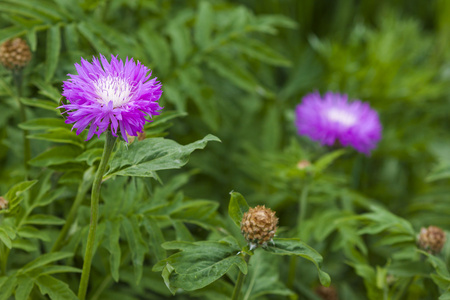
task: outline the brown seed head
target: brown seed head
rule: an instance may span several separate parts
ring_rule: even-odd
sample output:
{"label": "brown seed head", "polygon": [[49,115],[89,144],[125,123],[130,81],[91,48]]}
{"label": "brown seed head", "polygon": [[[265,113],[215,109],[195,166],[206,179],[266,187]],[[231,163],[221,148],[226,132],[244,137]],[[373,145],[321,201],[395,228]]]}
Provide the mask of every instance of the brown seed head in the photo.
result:
{"label": "brown seed head", "polygon": [[0,197],[0,210],[4,210],[8,209],[9,205],[9,203],[4,197]]}
{"label": "brown seed head", "polygon": [[315,289],[315,293],[321,298],[325,300],[338,300],[338,294],[336,288],[332,286],[327,287],[323,286],[317,286]]}
{"label": "brown seed head", "polygon": [[442,249],[446,240],[446,236],[444,231],[440,228],[435,226],[430,226],[427,228],[421,228],[418,238],[418,244],[420,248],[431,253],[435,254],[440,253]]}
{"label": "brown seed head", "polygon": [[311,165],[310,161],[306,160],[302,160],[297,163],[297,168],[301,170],[303,170],[310,166]]}
{"label": "brown seed head", "polygon": [[244,213],[243,218],[241,222],[241,231],[246,239],[251,245],[251,247],[256,247],[260,245],[265,246],[274,236],[277,229],[278,219],[275,215],[275,212],[268,208],[265,208],[265,206],[257,206],[254,208],[250,208],[248,212]]}
{"label": "brown seed head", "polygon": [[24,67],[28,64],[31,59],[31,52],[29,47],[25,40],[19,38],[15,38],[7,41],[0,45],[0,63],[8,69],[12,70],[16,69],[20,69]]}

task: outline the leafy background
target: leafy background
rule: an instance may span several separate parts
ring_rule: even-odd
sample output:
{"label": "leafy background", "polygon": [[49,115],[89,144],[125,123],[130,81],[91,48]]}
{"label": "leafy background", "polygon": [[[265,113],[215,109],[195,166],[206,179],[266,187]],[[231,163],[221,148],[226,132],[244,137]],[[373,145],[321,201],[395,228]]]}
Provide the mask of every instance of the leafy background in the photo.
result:
{"label": "leafy background", "polygon": [[[99,161],[103,140],[87,141],[71,132],[56,109],[66,74],[75,72],[74,63],[99,53],[133,57],[151,68],[163,85],[164,114],[146,127],[147,137],[167,137],[181,145],[200,141],[201,146],[186,149],[187,155],[209,142],[205,149],[192,154],[189,163],[181,170],[150,170],[142,177],[127,178],[113,175],[131,175],[117,165],[103,187],[98,250],[93,269],[88,299],[165,299],[171,295],[160,273],[151,271],[154,264],[172,254],[174,249],[160,246],[169,241],[197,242],[220,239],[224,231],[232,231],[226,212],[231,189],[243,193],[251,206],[263,204],[277,211],[280,222],[279,237],[299,237],[319,251],[324,258],[323,269],[328,271],[341,299],[450,299],[449,246],[439,256],[418,252],[414,242],[421,226],[435,225],[449,230],[450,126],[449,117],[450,43],[450,4],[445,0],[424,1],[288,0],[193,1],[111,0],[86,1],[50,0],[0,0],[0,42],[20,35],[31,47],[33,59],[25,69],[21,102],[26,106],[27,122],[21,121],[11,74],[4,68],[0,68],[0,193],[10,200],[11,212],[4,214],[0,229],[2,268],[0,299],[7,299],[14,292],[16,299],[46,299],[72,299],[77,286],[89,219],[89,189],[95,167]],[[383,124],[383,139],[369,158],[351,151],[335,152],[297,135],[293,124],[295,107],[305,94],[316,90],[341,92],[370,103],[379,113]],[[319,299],[314,290],[319,284],[313,264],[300,262],[295,267],[298,278],[288,284],[289,259],[285,257],[265,258],[266,253],[256,251],[254,261],[262,262],[257,268],[251,263],[243,294],[247,300],[299,295],[300,299]],[[238,272],[233,266],[224,278],[201,290],[177,293],[174,298],[226,299]],[[77,196],[82,203],[64,246],[56,251],[50,250],[69,213],[70,206]],[[29,179],[24,181],[22,132],[27,130],[32,150]],[[307,188],[307,208],[299,225],[299,199]],[[296,163],[306,159],[314,164],[306,170],[299,170]],[[216,135],[222,143],[215,142],[207,134]],[[124,144],[117,151],[126,156]]]}

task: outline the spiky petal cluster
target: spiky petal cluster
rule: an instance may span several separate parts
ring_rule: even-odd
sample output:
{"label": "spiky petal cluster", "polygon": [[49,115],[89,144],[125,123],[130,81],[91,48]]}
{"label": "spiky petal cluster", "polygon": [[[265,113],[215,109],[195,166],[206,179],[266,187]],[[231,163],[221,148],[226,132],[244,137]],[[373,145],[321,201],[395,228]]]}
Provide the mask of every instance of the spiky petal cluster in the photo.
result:
{"label": "spiky petal cluster", "polygon": [[369,155],[371,150],[375,148],[378,142],[381,138],[382,127],[377,112],[370,108],[369,104],[356,100],[349,103],[348,96],[337,93],[328,92],[322,97],[317,91],[303,96],[302,103],[297,106],[295,123],[299,134],[307,136],[313,140],[318,141],[323,145],[332,145],[338,142],[344,146],[350,146],[358,151]]}
{"label": "spiky petal cluster", "polygon": [[420,248],[431,253],[435,254],[440,253],[443,247],[446,240],[446,236],[444,231],[440,228],[435,226],[430,226],[427,228],[422,227],[419,234],[418,239],[418,244]]}
{"label": "spiky petal cluster", "polygon": [[136,137],[138,132],[142,132],[145,122],[150,122],[145,116],[151,117],[159,114],[158,110],[162,109],[157,102],[162,94],[161,85],[155,78],[151,79],[151,71],[139,62],[127,58],[125,62],[112,55],[110,63],[102,54],[99,59],[93,56],[92,64],[82,58],[81,65],[77,63],[75,65],[78,75],[69,74],[70,79],[63,83],[63,96],[71,103],[61,105],[67,112],[68,116],[65,122],[69,124],[74,123],[73,127],[78,135],[90,125],[87,137],[87,141],[95,134],[99,135],[107,130],[111,130],[112,134],[116,137],[118,128],[124,140],[128,142],[127,135]]}
{"label": "spiky petal cluster", "polygon": [[31,52],[29,47],[26,41],[20,38],[15,38],[5,42],[0,45],[0,63],[6,67],[6,68],[11,70],[20,69],[24,67],[28,64],[31,59]]}
{"label": "spiky petal cluster", "polygon": [[241,223],[241,231],[246,239],[249,243],[251,248],[254,248],[260,245],[266,246],[268,242],[272,240],[275,234],[277,227],[278,219],[275,215],[275,211],[273,211],[269,208],[265,208],[265,206],[257,206],[254,208],[250,208],[248,212],[244,213]]}

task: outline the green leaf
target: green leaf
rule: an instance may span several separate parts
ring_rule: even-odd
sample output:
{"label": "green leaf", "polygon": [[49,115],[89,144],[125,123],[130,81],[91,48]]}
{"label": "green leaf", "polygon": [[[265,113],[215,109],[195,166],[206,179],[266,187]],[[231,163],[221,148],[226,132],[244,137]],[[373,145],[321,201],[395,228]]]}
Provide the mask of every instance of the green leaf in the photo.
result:
{"label": "green leaf", "polygon": [[21,226],[17,234],[22,237],[25,238],[31,239],[33,238],[40,239],[44,241],[49,241],[51,240],[50,237],[47,232],[43,231],[31,226]]}
{"label": "green leaf", "polygon": [[58,110],[56,109],[57,105],[54,101],[37,99],[27,98],[21,98],[20,101],[24,104],[28,106],[36,107],[52,111],[58,114],[59,114]]}
{"label": "green leaf", "polygon": [[30,277],[26,276],[20,276],[18,279],[18,284],[15,295],[15,299],[18,300],[28,300],[30,294],[34,285],[34,281]]}
{"label": "green leaf", "polygon": [[0,300],[8,300],[12,294],[17,284],[17,277],[15,276],[8,276],[6,281],[2,282],[4,283],[0,285]]}
{"label": "green leaf", "polygon": [[232,245],[224,242],[203,242],[169,242],[162,245],[164,249],[171,250],[180,249],[181,251],[156,264],[153,269],[155,271],[163,271],[169,288],[173,293],[176,289],[181,288],[187,291],[192,291],[207,286],[221,277],[235,264],[245,275],[247,272],[247,265],[242,255],[236,255],[240,251]]}
{"label": "green leaf", "polygon": [[153,252],[158,260],[161,260],[167,257],[167,254],[165,250],[161,245],[165,242],[161,229],[158,225],[154,217],[149,217],[144,219],[144,226],[150,237],[150,245],[152,248]]}
{"label": "green leaf", "polygon": [[33,243],[31,240],[19,238],[17,238],[12,241],[12,248],[20,249],[25,251],[28,252],[33,252],[38,250],[38,248],[37,243]]}
{"label": "green leaf", "polygon": [[68,285],[60,280],[54,278],[48,275],[44,275],[37,278],[35,282],[43,295],[47,294],[53,300],[71,300],[69,299],[77,300],[78,298],[69,287]]}
{"label": "green leaf", "polygon": [[190,37],[190,32],[188,28],[184,22],[178,21],[168,23],[170,24],[167,28],[167,32],[171,39],[172,43],[172,49],[175,55],[177,62],[181,65],[185,63],[188,56],[192,51],[192,45]]}
{"label": "green leaf", "polygon": [[220,56],[216,55],[207,58],[206,61],[207,65],[213,70],[217,72],[221,76],[232,83],[241,88],[251,93],[257,93],[266,94],[266,91],[259,84],[253,74],[248,71],[243,65],[239,63],[233,58],[223,55]]}
{"label": "green leaf", "polygon": [[76,157],[76,160],[79,161],[84,161],[90,166],[92,166],[95,161],[100,160],[103,153],[103,149],[101,148],[94,148],[84,151],[83,153]]}
{"label": "green leaf", "polygon": [[[63,119],[59,118],[39,118],[37,119],[29,120],[18,125],[21,129],[28,130],[37,130],[52,129],[60,127],[67,128],[68,126],[69,125],[65,124]],[[57,111],[56,110],[56,107],[52,101],[53,105],[53,110]]]}
{"label": "green leaf", "polygon": [[22,198],[22,194],[30,188],[35,184],[36,184],[37,180],[32,180],[34,181],[25,181],[17,184],[12,187],[5,196],[5,199],[8,200],[9,204],[9,208],[6,210],[2,210],[1,213],[9,212],[13,210],[21,202]]}
{"label": "green leaf", "polygon": [[6,233],[3,229],[3,228],[0,227],[0,239],[3,244],[8,248],[11,249],[12,247],[12,243],[11,239]]}
{"label": "green leaf", "polygon": [[152,65],[163,74],[167,74],[169,71],[171,59],[171,51],[168,43],[165,38],[160,35],[153,29],[148,29],[143,27],[138,33],[139,40],[149,54],[151,58],[151,65]]}
{"label": "green leaf", "polygon": [[431,182],[442,179],[450,178],[450,163],[442,163],[440,164],[434,168],[426,178],[427,183],[428,182]]}
{"label": "green leaf", "polygon": [[120,228],[121,224],[119,220],[115,220],[112,222],[108,220],[107,223],[107,228],[108,232],[107,237],[107,242],[103,244],[110,253],[109,263],[110,261],[110,271],[113,278],[117,283],[119,279],[119,271],[121,260],[120,236]]}
{"label": "green leaf", "polygon": [[45,81],[48,82],[52,79],[58,65],[60,51],[61,45],[61,38],[59,25],[54,25],[48,30],[47,35],[47,48],[46,52],[45,73]]}
{"label": "green leaf", "polygon": [[143,239],[140,232],[137,218],[134,216],[130,219],[124,218],[122,222],[122,227],[125,231],[132,257],[132,260],[134,268],[135,280],[136,284],[138,285],[142,277],[143,269],[144,257],[148,250],[146,244]]}
{"label": "green leaf", "polygon": [[63,164],[66,163],[74,162],[77,160],[75,159],[81,152],[81,148],[70,145],[65,145],[61,146],[56,146],[49,149],[30,160],[28,164],[39,167],[47,167],[53,165]]}
{"label": "green leaf", "polygon": [[146,139],[140,142],[131,144],[128,148],[122,148],[117,151],[110,164],[110,169],[104,178],[106,178],[117,175],[128,176],[155,177],[154,171],[180,168],[188,162],[190,154],[197,149],[203,149],[209,141],[221,141],[213,135],[208,135],[201,140],[195,142],[184,146],[180,145],[174,141],[161,138],[156,138]]}
{"label": "green leaf", "polygon": [[92,28],[91,24],[89,24],[85,22],[80,22],[78,25],[78,30],[99,53],[111,53],[110,49],[105,43],[102,38],[97,36],[92,30],[91,28]]}
{"label": "green leaf", "polygon": [[79,148],[84,148],[84,145],[82,139],[69,129],[63,128],[57,128],[48,132],[39,134],[29,135],[28,138],[33,139],[50,141],[58,143],[67,143],[75,145],[81,147]]}
{"label": "green leaf", "polygon": [[0,32],[0,43],[2,43],[10,39],[21,35],[25,33],[27,31],[21,26],[13,26],[6,28],[2,28],[2,30]]}
{"label": "green leaf", "polygon": [[266,44],[257,40],[253,39],[240,39],[233,42],[233,45],[236,45],[239,50],[244,53],[251,57],[259,60],[266,63],[278,66],[290,66],[291,62],[275,51]]}
{"label": "green leaf", "polygon": [[246,201],[245,199],[240,193],[232,191],[230,194],[231,196],[228,209],[228,213],[236,225],[240,228],[240,226],[244,213],[248,211],[249,210],[249,206]]}
{"label": "green leaf", "polygon": [[314,168],[315,172],[320,173],[323,171],[330,165],[338,158],[347,152],[347,150],[345,149],[339,149],[324,155],[317,160],[314,164]]}
{"label": "green leaf", "polygon": [[25,220],[24,224],[41,225],[61,225],[65,224],[65,220],[52,215],[47,215],[37,214],[29,217]]}
{"label": "green leaf", "polygon": [[206,1],[202,1],[199,6],[199,9],[194,29],[194,35],[195,41],[200,48],[203,49],[207,47],[211,40],[211,34],[213,30],[214,18],[213,10],[210,3]]}
{"label": "green leaf", "polygon": [[328,274],[321,270],[323,258],[318,252],[303,242],[298,239],[285,239],[277,238],[273,240],[274,244],[262,249],[278,255],[296,255],[304,258],[314,263],[318,271],[319,278],[322,285],[329,286],[331,281],[330,277]]}
{"label": "green leaf", "polygon": [[53,252],[55,253],[50,253],[44,254],[40,256],[20,269],[18,272],[20,274],[26,273],[31,271],[35,269],[61,259],[68,258],[73,256],[73,253],[65,252]]}

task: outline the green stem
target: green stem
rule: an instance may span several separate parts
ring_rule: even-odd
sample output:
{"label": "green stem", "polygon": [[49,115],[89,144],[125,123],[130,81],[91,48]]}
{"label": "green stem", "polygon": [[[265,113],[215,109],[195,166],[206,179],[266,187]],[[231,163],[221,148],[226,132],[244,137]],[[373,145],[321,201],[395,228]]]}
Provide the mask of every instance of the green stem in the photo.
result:
{"label": "green stem", "polygon": [[75,219],[78,211],[78,209],[85,197],[92,183],[92,178],[93,168],[89,168],[84,174],[83,179],[80,183],[78,188],[76,197],[74,201],[67,217],[64,225],[60,232],[58,237],[51,250],[51,252],[55,252],[60,250],[66,238],[67,234]]}
{"label": "green stem", "polygon": [[301,193],[299,201],[299,212],[297,224],[298,234],[302,237],[302,226],[304,222],[306,214],[307,208],[307,200],[309,189],[309,179],[306,179],[302,190]]}
{"label": "green stem", "polygon": [[85,300],[88,284],[92,260],[94,253],[94,246],[96,229],[98,220],[99,202],[100,190],[102,179],[107,167],[109,159],[115,144],[117,137],[114,137],[110,131],[107,131],[105,144],[102,158],[93,182],[91,197],[91,215],[88,238],[87,243],[83,266],[82,274],[78,292],[78,298],[81,300]]}
{"label": "green stem", "polygon": [[[16,100],[20,110],[21,122],[27,122],[25,107],[20,100],[22,95],[22,70],[13,70],[13,75],[14,83],[16,87],[17,91],[16,96]],[[25,170],[26,178],[28,177],[28,162],[31,158],[31,150],[29,141],[27,137],[28,135],[28,131],[24,129],[23,134],[24,159],[24,166]]]}
{"label": "green stem", "polygon": [[288,276],[286,284],[287,288],[292,290],[294,282],[296,272],[297,262],[297,256],[295,255],[291,255],[290,258],[288,274]]}
{"label": "green stem", "polygon": [[[241,289],[246,275],[241,272],[243,271],[239,271],[239,273],[234,290],[232,296],[231,300],[235,300],[239,299]],[[249,265],[248,264],[250,257],[248,254],[245,254],[244,259],[247,265]]]}

